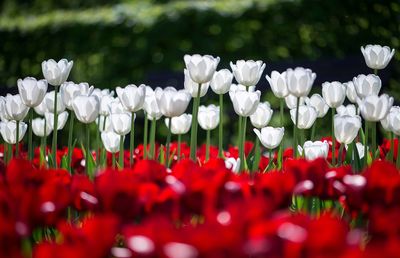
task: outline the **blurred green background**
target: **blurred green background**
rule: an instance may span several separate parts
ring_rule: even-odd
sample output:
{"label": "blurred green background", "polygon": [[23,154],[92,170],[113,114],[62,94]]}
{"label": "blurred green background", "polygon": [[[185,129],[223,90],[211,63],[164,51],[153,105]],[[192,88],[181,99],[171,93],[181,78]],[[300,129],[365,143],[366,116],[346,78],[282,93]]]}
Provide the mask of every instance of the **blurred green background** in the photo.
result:
{"label": "blurred green background", "polygon": [[[147,83],[154,87],[170,85],[183,87],[183,54],[194,53],[217,55],[221,57],[219,68],[228,68],[230,60],[245,59],[258,59],[267,62],[266,74],[275,69],[280,71],[300,65],[312,68],[318,74],[314,91],[320,92],[319,85],[324,81],[348,81],[361,72],[370,73],[364,63],[360,49],[360,45],[373,44],[386,45],[396,49],[395,57],[387,68],[381,73],[385,91],[400,99],[400,37],[400,2],[396,0],[337,1],[295,0],[286,1],[268,0],[218,0],[212,1],[120,0],[3,0],[0,6],[0,82],[2,95],[9,91],[15,91],[17,78],[31,76],[42,78],[40,63],[48,58],[59,59],[64,57],[75,61],[70,80],[77,82],[87,82],[101,88],[112,88],[132,83]],[[264,74],[258,86],[263,92],[263,98],[270,100],[275,108],[277,104],[269,92]],[[210,90],[208,98],[214,102],[214,97]],[[165,134],[165,126],[160,127],[161,134]],[[235,131],[236,127],[230,126],[227,131]],[[231,106],[226,96],[226,106]],[[292,124],[287,117],[287,126]],[[139,125],[138,134],[142,133]]]}

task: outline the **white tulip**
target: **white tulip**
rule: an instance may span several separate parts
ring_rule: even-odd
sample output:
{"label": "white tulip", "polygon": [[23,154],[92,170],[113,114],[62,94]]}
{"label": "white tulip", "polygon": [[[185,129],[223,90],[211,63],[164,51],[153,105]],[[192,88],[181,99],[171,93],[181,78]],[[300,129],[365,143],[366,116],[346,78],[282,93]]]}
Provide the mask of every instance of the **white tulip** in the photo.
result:
{"label": "white tulip", "polygon": [[[52,113],[54,113],[54,107],[55,91],[52,91],[47,93],[44,99],[44,101],[46,104],[47,110]],[[57,113],[60,113],[64,111],[66,107],[65,106],[64,102],[62,100],[61,94],[59,91],[57,94]]]}
{"label": "white tulip", "polygon": [[372,69],[384,69],[388,64],[392,58],[395,52],[395,50],[390,48],[386,46],[376,45],[366,45],[365,48],[361,45],[361,51],[364,57],[367,66]]}
{"label": "white tulip", "polygon": [[104,146],[107,151],[111,153],[115,153],[119,151],[120,145],[120,135],[117,134],[112,131],[105,131],[101,133],[101,138]]}
{"label": "white tulip", "polygon": [[108,116],[110,114],[111,110],[111,104],[114,100],[114,98],[112,96],[108,95],[101,97],[100,103],[99,114],[103,116]]}
{"label": "white tulip", "polygon": [[32,120],[32,129],[34,134],[39,137],[42,137],[50,135],[53,129],[53,126],[50,126],[49,123],[46,122],[46,119],[42,118],[36,118]]}
{"label": "white tulip", "polygon": [[[101,119],[96,119],[95,122],[97,124],[99,132],[108,132],[113,130],[110,120],[109,116],[105,116],[101,115],[100,118]],[[105,126],[104,124],[105,121]]]}
{"label": "white tulip", "polygon": [[278,98],[284,98],[289,95],[289,93],[286,80],[286,72],[284,72],[280,73],[276,71],[272,71],[271,76],[270,78],[267,74],[266,77],[266,78],[269,84],[274,95]]}
{"label": "white tulip", "polygon": [[[69,115],[67,111],[66,111],[59,113],[57,116],[57,131],[63,129],[68,119],[68,115]],[[45,118],[47,123],[50,127],[54,129],[54,114],[49,112],[46,112],[45,114]]]}
{"label": "white tulip", "polygon": [[119,135],[123,136],[129,133],[131,129],[131,120],[136,118],[136,117],[135,113],[132,119],[132,114],[127,112],[123,112],[125,113],[112,113],[109,118],[114,132]]}
{"label": "white tulip", "polygon": [[45,80],[36,80],[35,78],[31,77],[27,77],[23,79],[18,79],[17,83],[20,96],[21,96],[22,101],[26,106],[30,107],[34,107],[40,104],[43,100],[45,96],[47,89],[47,81]]}
{"label": "white tulip", "polygon": [[64,82],[60,87],[60,92],[62,100],[67,109],[72,110],[73,110],[72,105],[73,100],[78,96],[81,95],[85,95],[89,96],[93,92],[94,88],[93,86],[89,86],[89,84],[84,82],[82,83],[77,84],[73,82]]}
{"label": "white tulip", "polygon": [[100,103],[98,97],[93,95],[88,96],[84,95],[78,95],[73,101],[73,102],[72,106],[77,119],[81,122],[87,124],[94,122],[97,119],[99,112]]}
{"label": "white tulip", "polygon": [[[191,126],[192,118],[192,116],[193,115],[184,113],[184,114],[181,115],[176,117],[172,117],[171,124],[171,133],[176,135],[185,134],[190,130]],[[165,121],[166,126],[168,127],[169,119],[171,118],[166,118]]]}
{"label": "white tulip", "polygon": [[262,128],[267,126],[271,119],[273,114],[273,110],[271,108],[269,103],[267,102],[262,102],[264,103],[259,103],[255,112],[251,115],[250,116],[250,120],[252,124],[255,128]]}
{"label": "white tulip", "polygon": [[261,61],[260,60],[256,61],[250,60],[244,61],[246,60],[238,60],[234,65],[231,61],[230,64],[231,68],[233,72],[233,74],[235,78],[238,83],[247,87],[254,86],[258,83],[265,68],[265,64]]}
{"label": "white tulip", "polygon": [[390,126],[390,127],[392,131],[395,135],[400,136],[400,112],[393,112],[390,116],[390,122],[389,120]]}
{"label": "white tulip", "polygon": [[172,87],[168,87],[164,89],[156,88],[155,93],[156,100],[162,114],[167,117],[173,117],[178,116],[184,113],[191,99],[191,95],[185,90],[177,90]]}
{"label": "white tulip", "polygon": [[357,109],[355,105],[351,104],[345,106],[343,105],[342,105],[336,108],[337,113],[340,115],[348,115],[353,116],[358,115]]}
{"label": "white tulip", "polygon": [[235,112],[240,116],[247,117],[254,113],[256,110],[260,100],[261,91],[250,92],[245,90],[240,89],[234,90],[231,89],[229,92],[229,95],[233,105]]}
{"label": "white tulip", "polygon": [[142,109],[145,99],[146,93],[146,85],[142,84],[138,86],[131,84],[124,87],[126,88],[117,87],[116,90],[119,99],[123,106],[130,112],[136,112],[141,109]]}
{"label": "white tulip", "polygon": [[[4,122],[0,122],[0,133],[2,136],[5,142],[9,144],[16,144],[17,125],[17,121],[11,120],[13,121]],[[23,138],[25,134],[27,129],[27,125],[23,122],[19,122],[19,135],[18,142],[20,142]]]}
{"label": "white tulip", "polygon": [[318,158],[327,158],[329,150],[329,145],[327,141],[313,141],[315,142],[310,141],[306,141],[303,146],[304,147],[298,146],[299,153],[303,154],[304,152],[304,157],[308,160],[314,160]]}
{"label": "white tulip", "polygon": [[[385,130],[390,132],[393,131],[392,128],[391,120],[391,116],[395,115],[395,114],[400,112],[400,107],[398,106],[392,106],[389,111],[387,115],[380,121],[382,126],[384,129]],[[396,126],[395,124],[394,126]]]}
{"label": "white tulip", "polygon": [[368,96],[373,95],[378,95],[381,88],[381,79],[377,76],[373,74],[366,75],[362,74],[361,74],[356,77],[353,78],[353,81],[356,92],[359,98],[363,99]]}
{"label": "white tulip", "polygon": [[337,141],[343,144],[350,144],[357,137],[359,129],[361,128],[361,119],[359,116],[339,115],[335,115],[334,118],[334,131],[335,137]]}
{"label": "white tulip", "polygon": [[[305,101],[305,103],[309,106],[310,106],[314,107],[317,112],[317,117],[320,118],[324,117],[327,113],[329,109],[329,107],[326,103],[324,99],[321,95],[317,94],[313,94],[310,98],[306,98]],[[292,107],[295,108],[295,107],[296,106]]]}
{"label": "white tulip", "polygon": [[346,87],[346,95],[348,100],[352,103],[357,103],[357,98],[358,96],[356,91],[355,88],[353,81],[350,81],[342,84]]}
{"label": "white tulip", "polygon": [[[309,129],[314,123],[317,117],[317,112],[315,108],[311,106],[309,106],[303,105],[299,107],[298,118],[298,123],[297,127],[300,129]],[[291,118],[294,124],[296,123],[296,108],[290,110],[290,112]]]}
{"label": "white tulip", "polygon": [[144,104],[143,108],[145,111],[148,119],[151,120],[156,119],[156,120],[160,119],[162,115],[161,111],[158,106],[154,91],[151,87],[147,86],[146,87],[146,95]]}
{"label": "white tulip", "polygon": [[316,77],[316,74],[311,71],[313,70],[302,68],[304,67],[296,67],[294,70],[289,68],[286,72],[287,82],[288,89],[289,93],[297,97],[304,97],[308,95],[310,91]]}
{"label": "white tulip", "polygon": [[284,134],[284,129],[283,127],[277,128],[271,127],[267,126],[269,127],[265,127],[260,130],[259,130],[255,128],[253,130],[255,134],[256,134],[263,146],[270,150],[274,149],[279,146],[283,138]]}
{"label": "white tulip", "polygon": [[359,106],[362,117],[367,121],[371,121],[376,122],[383,119],[387,114],[391,108],[393,104],[393,97],[388,97],[390,96],[386,94],[382,94],[381,96],[372,95],[368,96],[364,99],[359,101]]}
{"label": "white tulip", "polygon": [[[297,103],[297,99],[299,99],[295,96],[290,94],[289,95],[285,97],[285,102],[287,107],[290,109],[296,108]],[[305,101],[305,97],[300,97],[299,100],[299,106],[304,105]]]}
{"label": "white tulip", "polygon": [[240,158],[234,159],[236,158],[231,157],[226,159],[225,160],[225,167],[229,170],[235,173],[239,173],[240,167]]}
{"label": "white tulip", "polygon": [[246,86],[239,84],[232,84],[230,88],[229,92],[232,91],[243,90],[241,91],[255,92],[256,87],[254,86],[250,86],[246,87]]}
{"label": "white tulip", "polygon": [[[364,158],[365,148],[365,147],[361,142],[357,142],[356,144],[356,148],[358,153],[359,158],[362,159]],[[346,150],[348,150],[348,145],[345,145]]]}
{"label": "white tulip", "polygon": [[190,93],[193,98],[205,96],[208,90],[210,84],[209,82],[200,84],[200,95],[199,92],[199,83],[194,82],[191,78],[186,68],[184,71],[184,88]]}
{"label": "white tulip", "polygon": [[215,58],[213,56],[207,55],[202,56],[198,54],[192,55],[185,55],[184,60],[186,68],[189,72],[191,78],[195,83],[200,84],[209,82],[211,80],[220,60],[219,56]]}
{"label": "white tulip", "polygon": [[122,104],[120,100],[118,99],[120,98],[114,98],[110,103],[110,111],[111,115],[113,113],[129,113]]}
{"label": "white tulip", "polygon": [[48,59],[50,60],[44,61],[42,63],[42,71],[44,76],[48,83],[54,86],[59,86],[64,83],[67,79],[73,65],[73,61],[69,61],[65,59],[61,59],[61,60],[57,62],[52,59]]}
{"label": "white tulip", "polygon": [[219,114],[220,110],[218,106],[212,104],[208,106],[201,106],[199,107],[198,116],[198,122],[200,126],[203,130],[211,130],[215,129],[218,125],[220,121],[219,120]]}
{"label": "white tulip", "polygon": [[44,116],[45,113],[48,112],[46,101],[45,102],[46,96],[44,99],[38,106],[34,107],[34,110],[38,115],[43,116]]}
{"label": "white tulip", "polygon": [[[109,96],[114,97],[114,91],[112,91],[109,89],[104,89],[94,88],[91,94],[89,95],[94,95],[98,97],[100,101],[104,96]],[[84,95],[86,95],[85,93]]]}
{"label": "white tulip", "polygon": [[327,104],[330,108],[336,108],[341,105],[342,105],[346,97],[346,87],[342,84],[339,82],[335,81],[333,82],[324,82],[322,85],[322,95]]}
{"label": "white tulip", "polygon": [[229,91],[232,84],[233,76],[233,74],[227,69],[221,69],[223,70],[216,71],[213,76],[212,81],[211,79],[210,85],[213,91],[217,94],[222,95],[220,94],[225,94]]}
{"label": "white tulip", "polygon": [[6,122],[13,119],[9,116],[6,110],[6,98],[4,96],[0,96],[0,117],[1,121]]}
{"label": "white tulip", "polygon": [[5,105],[6,111],[10,120],[14,120],[19,121],[23,120],[26,116],[29,110],[29,107],[28,107],[23,103],[21,98],[19,94],[14,95],[8,94],[7,93],[5,100]]}

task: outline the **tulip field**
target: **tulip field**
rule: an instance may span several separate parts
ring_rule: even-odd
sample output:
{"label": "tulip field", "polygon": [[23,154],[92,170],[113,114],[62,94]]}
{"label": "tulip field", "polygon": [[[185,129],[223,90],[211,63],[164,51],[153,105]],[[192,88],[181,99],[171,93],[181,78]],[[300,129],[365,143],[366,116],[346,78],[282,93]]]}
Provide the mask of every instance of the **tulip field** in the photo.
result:
{"label": "tulip field", "polygon": [[[360,51],[372,73],[356,75],[349,82],[325,81],[319,89],[314,83],[317,74],[308,68],[299,67],[263,74],[268,65],[262,61],[242,60],[230,62],[230,69],[218,69],[220,58],[207,55],[184,55],[184,89],[152,87],[144,84],[106,89],[95,88],[88,83],[78,83],[67,80],[74,63],[65,59],[42,61],[43,78],[26,77],[17,81],[19,94],[0,96],[0,133],[4,142],[0,145],[0,257],[33,258],[136,258],[243,258],[349,258],[400,257],[400,107],[394,104],[394,98],[383,92],[379,72],[388,65],[396,51],[386,46],[366,45]],[[267,80],[279,106],[261,100],[265,90],[256,89],[260,80]],[[237,126],[237,137],[230,142],[224,134],[226,127]],[[322,121],[331,127],[330,134],[319,137],[321,124],[316,121]],[[284,113],[290,114],[294,131],[284,129]],[[203,96],[217,94],[219,103],[206,105]],[[157,133],[161,126],[168,129],[167,138],[160,138]],[[273,115],[281,126],[270,126]],[[74,132],[83,129],[82,137],[76,138]],[[60,137],[66,138],[67,145],[58,144]],[[199,139],[201,129],[205,132],[205,139]],[[309,94],[313,87],[322,93]],[[136,133],[137,128],[143,128],[143,135]],[[189,134],[188,142],[181,138]],[[135,119],[143,115],[143,122]]]}

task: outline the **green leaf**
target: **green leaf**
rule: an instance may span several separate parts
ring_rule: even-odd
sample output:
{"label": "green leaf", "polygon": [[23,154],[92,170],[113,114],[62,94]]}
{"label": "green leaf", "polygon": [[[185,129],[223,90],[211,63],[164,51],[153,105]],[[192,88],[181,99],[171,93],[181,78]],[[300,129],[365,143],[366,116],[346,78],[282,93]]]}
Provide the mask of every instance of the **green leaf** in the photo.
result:
{"label": "green leaf", "polygon": [[68,155],[64,155],[62,158],[61,163],[61,168],[64,169],[68,170],[69,168],[68,159]]}

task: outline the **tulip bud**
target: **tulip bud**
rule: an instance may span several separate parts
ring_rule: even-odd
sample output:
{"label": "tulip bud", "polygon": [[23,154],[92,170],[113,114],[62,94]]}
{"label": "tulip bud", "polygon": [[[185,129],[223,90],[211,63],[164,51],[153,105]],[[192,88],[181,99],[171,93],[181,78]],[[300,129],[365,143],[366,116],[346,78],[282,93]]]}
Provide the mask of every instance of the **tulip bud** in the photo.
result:
{"label": "tulip bud", "polygon": [[113,113],[110,115],[110,119],[113,130],[115,133],[121,136],[123,136],[129,133],[131,129],[131,119],[136,119],[136,115],[134,114],[133,118],[132,118],[132,114],[127,112],[123,112],[125,113]]}
{"label": "tulip bud", "polygon": [[[298,118],[298,128],[301,129],[309,129],[314,123],[317,117],[317,113],[314,107],[303,105],[299,107]],[[291,118],[294,124],[296,123],[296,108],[290,110],[290,112]]]}
{"label": "tulip bud", "polygon": [[213,77],[210,83],[212,90],[217,94],[222,95],[220,94],[225,94],[229,91],[232,84],[233,76],[233,74],[227,69],[223,69],[214,73]]}
{"label": "tulip bud", "polygon": [[388,64],[392,58],[396,50],[392,49],[392,51],[388,46],[372,45],[366,45],[365,48],[361,45],[361,51],[364,57],[367,66],[372,69],[384,69]]}
{"label": "tulip bud", "polygon": [[353,81],[350,81],[342,84],[346,87],[346,95],[348,99],[351,103],[357,103],[357,100],[358,96],[356,91],[355,88]]}
{"label": "tulip bud", "polygon": [[261,61],[260,60],[256,61],[250,60],[244,61],[246,60],[238,60],[234,65],[231,61],[230,64],[231,68],[233,72],[233,74],[235,78],[238,83],[247,87],[254,86],[258,83],[265,68],[265,64]]}
{"label": "tulip bud", "polygon": [[17,81],[19,93],[24,104],[29,107],[34,107],[40,104],[43,100],[45,96],[45,94],[47,90],[47,81],[45,80],[36,80],[35,78],[31,77],[27,77],[22,80],[23,79],[18,79],[18,81]]}
{"label": "tulip bud", "polygon": [[184,113],[191,99],[190,93],[185,90],[179,90],[179,91],[172,87],[168,87],[164,89],[156,88],[155,93],[156,100],[162,114],[167,117],[172,117],[179,116]]}
{"label": "tulip bud", "polygon": [[139,86],[133,85],[135,84],[131,84],[129,85],[128,85],[124,88],[117,87],[116,90],[119,99],[123,106],[130,112],[136,112],[141,109],[142,109],[146,94],[146,87],[143,83]]}
{"label": "tulip bud", "polygon": [[267,126],[270,121],[272,117],[273,111],[271,108],[269,103],[267,102],[263,102],[265,103],[259,103],[255,112],[251,115],[250,116],[250,120],[252,124],[255,128],[262,128]]}
{"label": "tulip bud", "polygon": [[358,113],[355,105],[351,104],[350,104],[346,106],[342,105],[338,107],[337,108],[336,110],[338,114],[342,116],[345,115],[355,116],[359,114]]}
{"label": "tulip bud", "polygon": [[[16,121],[12,120],[13,121],[4,122],[0,122],[0,133],[2,136],[5,142],[9,144],[16,144],[17,125]],[[27,125],[23,122],[19,122],[19,137],[18,142],[20,142],[23,138],[25,134],[27,129]]]}
{"label": "tulip bud", "polygon": [[293,70],[294,69],[287,69],[286,73],[288,89],[289,93],[297,97],[304,97],[308,95],[310,91],[316,77],[316,74],[311,71],[310,69],[306,69],[301,67],[297,67]]}
{"label": "tulip bud", "polygon": [[[295,96],[290,94],[289,95],[285,97],[285,102],[287,107],[290,109],[296,108],[297,103],[297,99],[299,99]],[[304,105],[305,101],[305,97],[300,97],[299,100],[299,106]]]}
{"label": "tulip bud", "polygon": [[211,130],[215,129],[218,125],[220,121],[219,120],[219,111],[220,113],[219,107],[212,104],[208,106],[201,106],[199,107],[198,116],[198,121],[203,130]]}
{"label": "tulip bud", "polygon": [[147,115],[147,118],[150,120],[156,119],[157,121],[160,117],[161,119],[162,114],[158,106],[154,91],[153,90],[151,87],[147,86],[146,87],[146,95],[144,104],[143,108],[145,111]]}
{"label": "tulip bud", "polygon": [[[68,119],[68,115],[69,115],[67,111],[65,111],[60,113],[59,113],[57,117],[57,131],[63,129]],[[52,128],[54,128],[54,114],[49,112],[45,112],[45,117],[47,124],[48,125]]]}
{"label": "tulip bud", "polygon": [[98,116],[99,112],[99,107],[100,105],[98,97],[93,95],[88,96],[84,95],[79,95],[73,100],[73,104],[72,104],[74,112],[78,120],[83,123],[88,124],[94,122]]}
{"label": "tulip bud", "polygon": [[[178,135],[182,134],[186,134],[190,129],[191,128],[192,116],[191,114],[185,114],[185,113],[181,115],[176,117],[172,117],[171,126],[171,133],[174,134]],[[168,127],[169,119],[171,118],[166,118],[165,121],[166,126]]]}
{"label": "tulip bud", "polygon": [[5,99],[5,105],[6,111],[10,120],[14,120],[19,121],[23,120],[26,116],[29,110],[29,107],[28,107],[23,103],[21,98],[19,94],[14,95],[8,94],[7,95]]}
{"label": "tulip bud", "polygon": [[[49,123],[47,123],[45,119],[41,118],[36,118],[32,120],[32,129],[34,134],[39,137],[42,137],[50,135],[53,129],[53,126],[49,125]],[[45,126],[45,122],[46,124],[46,129]]]}
{"label": "tulip bud", "polygon": [[[44,99],[44,101],[46,104],[47,110],[52,113],[54,113],[54,101],[55,96],[54,91],[52,91],[47,93]],[[61,112],[65,111],[65,106],[63,101],[62,100],[61,94],[59,91],[57,94],[57,113],[61,113]]]}
{"label": "tulip bud", "polygon": [[304,152],[304,157],[308,160],[314,160],[318,158],[327,158],[329,150],[329,145],[327,141],[322,141],[324,142],[318,141],[313,141],[315,142],[310,141],[306,141],[303,146],[304,147],[298,146],[299,152],[303,155]]}
{"label": "tulip bud", "polygon": [[207,55],[202,56],[198,54],[193,55],[184,55],[184,61],[191,78],[195,83],[200,84],[209,82],[211,80],[220,60],[219,56],[215,58],[213,56]]}
{"label": "tulip bud", "polygon": [[335,115],[334,120],[334,132],[336,140],[341,143],[346,144],[350,144],[355,139],[358,134],[358,132],[361,127],[361,119],[359,116],[339,115]]}
{"label": "tulip bud", "polygon": [[106,131],[101,133],[101,138],[104,146],[107,151],[111,153],[115,153],[119,151],[120,145],[120,135],[117,134],[112,131]]}
{"label": "tulip bud", "polygon": [[253,130],[254,132],[258,137],[263,146],[270,150],[274,149],[279,146],[283,138],[284,134],[284,128],[282,127],[278,128],[270,127],[265,127],[260,130],[254,128]]}
{"label": "tulip bud", "polygon": [[67,62],[69,61],[65,59],[61,59],[61,60],[57,62],[52,59],[48,59],[50,60],[44,61],[42,63],[42,71],[44,76],[48,83],[54,86],[59,86],[64,83],[67,79],[73,65],[73,61]]}
{"label": "tulip bud", "polygon": [[345,99],[346,95],[346,88],[339,82],[336,81],[332,82],[326,82],[322,84],[322,93],[323,97],[327,104],[330,108],[336,108],[341,105],[342,105]]}
{"label": "tulip bud", "polygon": [[309,106],[310,106],[314,107],[317,112],[317,117],[320,118],[324,117],[327,113],[329,109],[329,107],[326,103],[324,99],[321,95],[317,94],[313,94],[310,98],[306,98],[305,101],[305,103]]}
{"label": "tulip bud", "polygon": [[200,95],[198,95],[199,93],[199,84],[193,81],[190,76],[187,70],[185,68],[184,73],[184,77],[185,75],[184,82],[184,87],[191,95],[191,96],[195,98],[199,96],[199,97],[203,97],[207,92],[209,87],[210,82],[200,84]]}
{"label": "tulip bud", "polygon": [[289,95],[289,93],[286,80],[286,72],[280,73],[276,71],[272,71],[271,76],[270,78],[267,74],[266,77],[266,78],[270,85],[272,91],[274,95],[278,98],[284,98]]}
{"label": "tulip bud", "polygon": [[60,92],[62,101],[66,107],[70,110],[73,110],[72,105],[73,100],[78,96],[80,95],[84,95],[89,96],[93,92],[94,88],[93,86],[89,86],[89,84],[87,83],[82,83],[76,84],[73,82],[64,82],[60,87]]}
{"label": "tulip bud", "polygon": [[240,116],[247,117],[254,113],[256,110],[260,100],[261,91],[250,92],[245,90],[240,89],[234,90],[231,89],[229,92],[229,95],[233,105],[235,112]]}
{"label": "tulip bud", "polygon": [[355,89],[357,94],[360,99],[363,99],[368,96],[373,95],[378,95],[381,88],[381,81],[379,77],[373,74],[365,75],[361,74],[356,77],[353,78],[353,81]]}
{"label": "tulip bud", "polygon": [[359,101],[359,107],[362,117],[367,121],[371,121],[376,122],[383,119],[387,114],[392,106],[393,102],[393,97],[388,97],[390,96],[386,94],[382,94],[381,96],[372,95],[368,96],[364,99]]}

